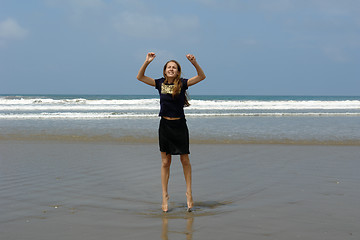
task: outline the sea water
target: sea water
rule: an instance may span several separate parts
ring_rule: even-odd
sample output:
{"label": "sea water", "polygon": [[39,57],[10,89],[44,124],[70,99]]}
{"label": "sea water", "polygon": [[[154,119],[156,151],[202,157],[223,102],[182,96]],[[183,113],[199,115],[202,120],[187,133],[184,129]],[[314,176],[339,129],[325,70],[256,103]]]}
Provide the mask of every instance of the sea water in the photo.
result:
{"label": "sea water", "polygon": [[[352,96],[193,96],[190,100],[190,107],[184,108],[190,132],[190,139],[195,142],[220,143],[304,143],[345,144],[360,145],[360,97]],[[0,95],[0,139],[55,139],[125,141],[156,141],[159,121],[159,97],[154,95],[9,95]]]}

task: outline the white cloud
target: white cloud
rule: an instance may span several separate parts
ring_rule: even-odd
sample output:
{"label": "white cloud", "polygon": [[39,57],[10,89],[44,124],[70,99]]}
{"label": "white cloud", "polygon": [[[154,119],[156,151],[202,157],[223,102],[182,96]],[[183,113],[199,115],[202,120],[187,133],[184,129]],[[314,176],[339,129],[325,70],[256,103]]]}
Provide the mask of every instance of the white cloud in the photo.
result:
{"label": "white cloud", "polygon": [[173,16],[168,18],[161,16],[138,13],[132,12],[123,12],[120,16],[114,19],[114,27],[121,33],[130,36],[138,38],[157,39],[167,39],[172,38],[175,36],[179,36],[194,33],[199,29],[199,19],[195,16]]}
{"label": "white cloud", "polygon": [[241,10],[247,10],[251,9],[263,12],[272,13],[285,12],[289,13],[301,11],[305,9],[311,9],[320,13],[334,16],[339,15],[353,15],[358,13],[360,9],[360,1],[356,0],[346,0],[342,1],[336,0],[300,0],[302,1],[294,0],[255,0],[251,1],[241,0],[194,0],[206,7],[214,8],[218,9]]}
{"label": "white cloud", "polygon": [[9,18],[1,22],[0,23],[0,38],[9,39],[21,39],[26,36],[28,31],[24,29],[14,20],[10,18]]}
{"label": "white cloud", "polygon": [[149,38],[157,38],[162,36],[164,32],[168,32],[169,30],[165,19],[161,17],[157,16],[144,15],[144,14],[139,13],[123,12],[117,20],[116,18],[114,25],[117,30],[124,34],[131,36]]}
{"label": "white cloud", "polygon": [[104,4],[102,0],[46,0],[46,1],[49,5],[56,6],[69,6],[70,8],[77,9],[83,9],[96,8],[104,6]]}
{"label": "white cloud", "polygon": [[68,16],[71,22],[77,24],[81,24],[86,23],[89,19],[96,17],[102,16],[103,12],[103,10],[107,7],[106,3],[101,0],[45,0],[48,5],[55,8],[59,8],[64,9],[67,13],[68,11],[69,16]]}
{"label": "white cloud", "polygon": [[234,0],[194,0],[196,1],[206,7],[214,9],[217,11],[220,10],[224,10],[239,11],[248,10],[250,6],[254,5],[253,2],[254,2],[257,7],[258,3],[255,3],[255,1],[250,1]]}
{"label": "white cloud", "polygon": [[14,40],[19,40],[25,38],[28,33],[28,31],[20,26],[14,19],[10,18],[0,22],[0,46],[4,46],[7,42]]}
{"label": "white cloud", "polygon": [[293,5],[297,4],[293,2],[295,1],[290,0],[274,0],[270,1],[266,0],[262,0],[259,5],[262,10],[268,12],[285,12],[290,10],[294,10],[296,6]]}
{"label": "white cloud", "polygon": [[[128,10],[147,11],[149,8],[149,6],[144,1],[140,0],[115,0],[112,2],[116,5],[114,6],[122,6],[122,7],[127,9]],[[152,5],[152,1],[150,4]]]}
{"label": "white cloud", "polygon": [[199,2],[200,2],[200,3],[210,7],[214,7],[214,6],[218,5],[217,0],[195,0]]}

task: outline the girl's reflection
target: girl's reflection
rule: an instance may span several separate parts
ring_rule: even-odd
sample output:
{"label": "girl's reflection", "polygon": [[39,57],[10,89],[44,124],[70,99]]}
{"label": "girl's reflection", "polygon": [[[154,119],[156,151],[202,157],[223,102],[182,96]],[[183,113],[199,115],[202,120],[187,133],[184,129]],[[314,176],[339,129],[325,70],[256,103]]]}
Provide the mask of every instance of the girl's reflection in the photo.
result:
{"label": "girl's reflection", "polygon": [[[177,233],[181,233],[186,235],[186,240],[192,240],[193,228],[193,222],[194,220],[193,216],[191,216],[187,218],[186,230],[182,232],[175,232]],[[163,223],[162,221],[162,240],[168,240],[168,232],[169,234],[168,227],[168,221],[169,221],[168,217],[164,216],[162,219]]]}

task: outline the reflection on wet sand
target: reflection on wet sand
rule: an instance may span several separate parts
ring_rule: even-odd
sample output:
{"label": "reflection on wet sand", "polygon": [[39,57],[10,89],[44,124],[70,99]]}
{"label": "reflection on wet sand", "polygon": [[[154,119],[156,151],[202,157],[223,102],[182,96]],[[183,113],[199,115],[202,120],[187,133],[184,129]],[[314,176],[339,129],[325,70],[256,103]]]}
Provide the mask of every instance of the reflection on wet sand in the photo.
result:
{"label": "reflection on wet sand", "polygon": [[186,240],[192,240],[193,232],[193,226],[194,218],[193,216],[189,216],[186,220],[186,229],[183,231],[169,231],[169,219],[165,214],[162,219],[162,232],[161,239],[163,240],[167,240],[169,239],[168,234],[169,236],[169,232],[172,233],[176,233],[183,234],[186,236]]}

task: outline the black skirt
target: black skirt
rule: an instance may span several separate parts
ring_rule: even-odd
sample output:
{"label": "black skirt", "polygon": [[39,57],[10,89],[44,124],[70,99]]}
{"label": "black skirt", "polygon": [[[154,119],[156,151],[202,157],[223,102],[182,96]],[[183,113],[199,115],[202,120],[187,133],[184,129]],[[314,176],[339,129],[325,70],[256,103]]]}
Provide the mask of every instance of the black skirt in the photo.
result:
{"label": "black skirt", "polygon": [[184,118],[177,120],[169,120],[161,118],[159,126],[159,144],[161,152],[166,152],[166,154],[177,155],[186,154],[190,154],[189,147],[189,135],[188,128],[186,123],[186,119]]}

